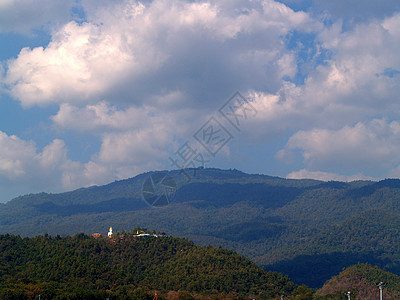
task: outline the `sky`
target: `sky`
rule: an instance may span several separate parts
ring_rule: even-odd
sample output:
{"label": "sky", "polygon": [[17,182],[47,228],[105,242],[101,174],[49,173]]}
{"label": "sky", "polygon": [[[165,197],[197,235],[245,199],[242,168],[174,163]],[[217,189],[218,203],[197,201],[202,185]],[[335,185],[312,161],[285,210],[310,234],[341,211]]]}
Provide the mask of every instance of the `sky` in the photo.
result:
{"label": "sky", "polygon": [[120,0],[1,0],[0,5],[0,203],[20,195],[41,192],[62,192],[93,185],[101,185],[152,170],[166,170],[206,166],[292,178],[311,178],[323,180],[375,180],[400,177],[400,4],[399,0],[284,0],[280,1],[266,0],[158,0],[148,1]]}

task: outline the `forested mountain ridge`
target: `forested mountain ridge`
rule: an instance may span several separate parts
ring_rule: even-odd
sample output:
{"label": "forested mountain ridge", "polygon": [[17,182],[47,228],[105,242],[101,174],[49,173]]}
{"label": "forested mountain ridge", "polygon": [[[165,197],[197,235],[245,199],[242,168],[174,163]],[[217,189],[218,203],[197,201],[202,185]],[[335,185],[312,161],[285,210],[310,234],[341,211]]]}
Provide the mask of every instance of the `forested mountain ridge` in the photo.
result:
{"label": "forested mountain ridge", "polygon": [[344,268],[359,262],[370,262],[400,275],[400,233],[400,180],[389,179],[378,182],[365,181],[345,182],[325,182],[313,180],[292,180],[263,175],[248,174],[235,170],[205,169],[188,169],[190,180],[179,171],[168,172],[176,184],[176,193],[171,204],[160,207],[151,207],[143,200],[142,189],[148,177],[163,175],[167,172],[149,172],[130,179],[114,182],[104,186],[85,188],[62,194],[40,194],[21,196],[0,207],[0,233],[11,233],[26,236],[48,233],[54,235],[65,234],[105,232],[110,225],[120,230],[129,230],[138,225],[180,237],[186,237],[201,245],[213,245],[235,250],[270,270],[282,271],[287,274],[297,283],[304,283],[313,287],[321,287],[324,282]]}
{"label": "forested mountain ridge", "polygon": [[0,236],[0,299],[37,299],[40,294],[40,299],[153,299],[156,291],[159,299],[164,299],[175,290],[177,297],[168,299],[191,299],[192,295],[198,295],[198,299],[207,296],[232,299],[245,298],[270,299],[285,295],[299,295],[311,292],[304,288],[299,288],[284,275],[272,272],[267,272],[246,258],[224,248],[205,247],[197,246],[187,240],[163,236],[138,236],[134,233],[120,232],[112,237],[93,237],[82,234],[64,237],[38,236],[31,238],[22,238],[8,234]]}
{"label": "forested mountain ridge", "polygon": [[232,251],[213,246],[201,247],[185,239],[170,237],[136,227],[132,232],[116,232],[112,237],[94,236],[79,234],[63,237],[46,235],[27,238],[6,234],[0,236],[0,299],[141,299],[154,299],[156,294],[158,299],[175,300],[184,299],[281,299],[304,300],[347,299],[344,293],[351,292],[351,299],[377,299],[379,294],[376,282],[384,282],[384,299],[398,299],[400,295],[400,276],[385,271],[369,264],[359,264],[351,266],[330,279],[317,291],[293,283],[288,276],[275,272],[267,272],[248,259]]}
{"label": "forested mountain ridge", "polygon": [[378,295],[377,282],[384,282],[384,299],[398,299],[400,295],[400,276],[390,273],[368,264],[359,264],[351,266],[330,279],[316,292],[304,286],[297,286],[288,277],[276,272],[267,272],[246,258],[232,251],[213,246],[201,247],[185,239],[175,238],[150,232],[136,227],[132,232],[116,232],[112,237],[90,236],[81,233],[67,237],[45,235],[27,238],[6,234],[0,236],[0,299],[37,299],[66,299],[153,299],[156,293],[159,299],[280,299],[283,294],[285,299],[302,300],[347,299],[344,294],[350,291],[353,299],[376,299]]}

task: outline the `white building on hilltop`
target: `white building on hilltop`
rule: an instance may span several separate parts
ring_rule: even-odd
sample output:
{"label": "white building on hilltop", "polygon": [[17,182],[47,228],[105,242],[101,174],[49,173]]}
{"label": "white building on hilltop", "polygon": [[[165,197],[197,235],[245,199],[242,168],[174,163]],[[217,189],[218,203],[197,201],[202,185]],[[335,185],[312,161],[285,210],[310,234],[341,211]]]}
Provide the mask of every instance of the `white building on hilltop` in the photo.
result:
{"label": "white building on hilltop", "polygon": [[112,228],[111,226],[108,233],[108,237],[110,237],[110,239],[113,235]]}

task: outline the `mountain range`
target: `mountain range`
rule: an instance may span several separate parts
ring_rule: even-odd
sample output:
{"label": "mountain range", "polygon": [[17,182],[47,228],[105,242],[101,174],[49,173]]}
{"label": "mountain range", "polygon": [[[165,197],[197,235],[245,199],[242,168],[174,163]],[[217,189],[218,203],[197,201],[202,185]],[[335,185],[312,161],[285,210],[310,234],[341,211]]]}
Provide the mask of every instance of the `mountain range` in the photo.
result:
{"label": "mountain range", "polygon": [[369,181],[346,182],[287,179],[259,174],[247,174],[237,170],[226,170],[207,168],[171,171],[162,171],[145,173],[129,179],[118,181],[102,186],[94,186],[60,194],[43,193],[20,196],[0,206],[0,233],[9,233],[24,236],[33,236],[47,233],[53,235],[71,235],[81,232],[90,234],[98,232],[105,233],[110,226],[118,230],[130,230],[137,226],[149,228],[175,236],[188,238],[197,244],[219,246],[234,250],[269,270],[286,273],[296,284],[304,284],[318,289],[331,277],[340,273],[343,268],[362,262],[373,264],[400,275],[400,179],[388,179],[377,182]]}

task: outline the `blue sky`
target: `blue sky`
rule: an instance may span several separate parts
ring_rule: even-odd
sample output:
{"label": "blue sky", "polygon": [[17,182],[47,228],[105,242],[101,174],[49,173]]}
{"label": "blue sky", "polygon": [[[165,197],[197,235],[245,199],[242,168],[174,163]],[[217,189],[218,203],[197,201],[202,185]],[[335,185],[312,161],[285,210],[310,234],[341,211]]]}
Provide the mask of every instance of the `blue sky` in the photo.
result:
{"label": "blue sky", "polygon": [[0,203],[22,194],[40,192],[60,192],[131,177],[146,171],[205,165],[209,167],[234,168],[249,172],[292,178],[313,178],[327,180],[381,179],[400,176],[400,102],[400,4],[396,1],[258,0],[185,1],[177,0],[134,1],[76,0],[5,0],[0,3]]}

